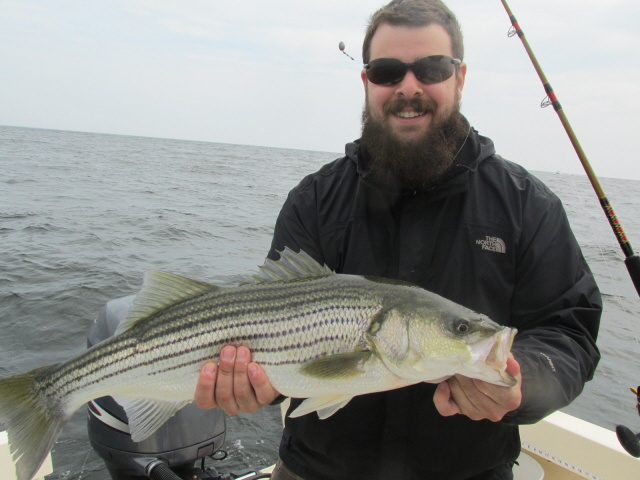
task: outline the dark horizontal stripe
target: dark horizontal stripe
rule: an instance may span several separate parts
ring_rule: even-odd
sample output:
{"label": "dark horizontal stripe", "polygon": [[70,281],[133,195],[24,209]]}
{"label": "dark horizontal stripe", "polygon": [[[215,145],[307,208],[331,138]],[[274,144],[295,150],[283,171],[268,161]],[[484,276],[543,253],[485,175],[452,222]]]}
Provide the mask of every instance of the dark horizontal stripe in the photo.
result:
{"label": "dark horizontal stripe", "polygon": [[[148,322],[148,327],[153,329],[153,333],[149,338],[159,337],[182,330],[187,325],[197,325],[202,322],[215,323],[227,318],[245,316],[257,313],[263,313],[267,316],[273,317],[273,312],[294,311],[304,306],[321,303],[325,304],[340,305],[352,301],[359,304],[363,303],[362,297],[371,293],[362,288],[337,288],[327,291],[326,285],[314,285],[312,289],[308,284],[301,286],[297,284],[289,284],[266,290],[251,290],[251,294],[261,293],[256,299],[251,295],[247,295],[247,291],[234,290],[232,294],[228,292],[210,292],[169,307],[156,317],[153,322]],[[197,320],[193,320],[199,317],[207,317]],[[251,297],[248,301],[247,296]]]}
{"label": "dark horizontal stripe", "polygon": [[[260,335],[267,336],[271,334],[274,328],[279,327],[280,324],[286,324],[305,319],[321,317],[321,319],[308,324],[303,324],[285,329],[280,328],[281,332],[276,332],[280,335],[287,334],[301,333],[318,328],[324,324],[351,323],[358,323],[359,316],[355,315],[345,318],[331,317],[323,319],[323,315],[333,310],[337,311],[342,310],[361,311],[368,310],[368,308],[362,307],[349,307],[342,305],[338,306],[330,305],[324,307],[311,310],[304,312],[293,312],[287,316],[283,316],[267,318],[260,320],[254,320],[238,321],[221,326],[218,324],[211,324],[211,328],[205,329],[199,329],[189,334],[185,334],[183,329],[180,337],[174,337],[170,336],[157,338],[166,338],[166,342],[154,344],[150,341],[146,340],[144,342],[149,344],[147,351],[152,349],[163,348],[179,341],[186,341],[203,336],[212,334],[223,335],[230,330],[251,328],[257,331]],[[262,329],[259,327],[268,327],[268,329]]]}
{"label": "dark horizontal stripe", "polygon": [[[275,348],[255,348],[251,349],[252,353],[274,353],[290,351],[296,349],[303,350],[324,342],[337,341],[340,337],[335,335],[333,336],[325,336],[313,341],[295,344],[287,345]],[[313,355],[295,359],[290,359],[279,361],[265,361],[264,359],[260,361],[260,365],[271,366],[294,364],[303,364],[309,361],[331,354],[332,352],[325,349]],[[169,372],[192,365],[195,363],[202,363],[211,360],[216,360],[216,356],[207,355],[191,361],[176,364],[157,371],[152,373],[152,375],[157,375]],[[229,344],[241,345],[248,339],[240,337],[233,339],[226,339],[218,344],[221,346]]]}

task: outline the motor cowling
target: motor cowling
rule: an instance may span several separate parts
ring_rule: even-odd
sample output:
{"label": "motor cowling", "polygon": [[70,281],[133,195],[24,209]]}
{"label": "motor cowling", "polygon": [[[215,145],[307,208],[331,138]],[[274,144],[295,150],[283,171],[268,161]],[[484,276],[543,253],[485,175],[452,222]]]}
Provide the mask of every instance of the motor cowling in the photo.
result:
{"label": "motor cowling", "polygon": [[[91,445],[105,463],[113,479],[122,480],[135,480],[147,478],[149,464],[157,464],[158,460],[166,464],[169,468],[178,470],[192,466],[195,461],[216,452],[224,444],[226,427],[224,414],[220,409],[204,410],[199,408],[194,404],[189,404],[180,410],[148,438],[140,442],[132,442],[126,415],[122,407],[111,397],[101,397],[88,403],[88,432]],[[135,296],[128,296],[107,302],[90,328],[87,339],[89,348],[112,336],[120,322],[125,318],[133,303]]]}

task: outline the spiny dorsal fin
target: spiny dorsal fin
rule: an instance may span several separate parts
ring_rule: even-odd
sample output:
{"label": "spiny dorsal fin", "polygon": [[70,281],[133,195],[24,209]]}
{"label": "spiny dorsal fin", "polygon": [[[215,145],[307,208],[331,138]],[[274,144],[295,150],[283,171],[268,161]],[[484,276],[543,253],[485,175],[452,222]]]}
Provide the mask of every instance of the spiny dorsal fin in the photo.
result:
{"label": "spiny dorsal fin", "polygon": [[130,328],[143,318],[179,301],[198,294],[215,290],[221,287],[162,271],[150,271],[145,274],[142,288],[136,297],[133,305],[128,315],[118,326],[115,333],[116,335]]}
{"label": "spiny dorsal fin", "polygon": [[249,277],[248,281],[252,283],[258,283],[316,277],[329,275],[334,273],[329,267],[321,265],[307,253],[301,250],[300,253],[296,253],[287,247],[285,247],[284,251],[280,252],[280,259],[276,261],[270,259],[266,259],[264,264],[259,267],[259,272]]}

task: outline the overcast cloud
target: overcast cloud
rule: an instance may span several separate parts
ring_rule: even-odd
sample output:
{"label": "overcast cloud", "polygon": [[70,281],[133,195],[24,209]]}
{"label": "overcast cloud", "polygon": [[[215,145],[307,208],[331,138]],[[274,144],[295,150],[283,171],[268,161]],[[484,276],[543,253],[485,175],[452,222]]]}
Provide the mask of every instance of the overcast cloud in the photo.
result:
{"label": "overcast cloud", "polygon": [[[362,40],[369,15],[385,2],[360,0],[311,2],[296,0],[164,0],[90,1],[0,0],[0,124],[20,126],[200,140],[229,143],[341,152],[345,143],[358,137],[364,93],[360,77]],[[640,108],[640,2],[635,0],[509,0],[511,6],[561,102],[598,176],[640,179],[637,155],[640,150],[637,115]],[[499,153],[533,170],[582,173],[581,167],[554,109],[538,107],[545,93],[518,37],[508,38],[509,20],[500,0],[451,0],[447,3],[458,16],[465,35],[468,70],[462,110],[479,132],[494,139]],[[344,41],[353,61],[339,51],[338,42]]]}

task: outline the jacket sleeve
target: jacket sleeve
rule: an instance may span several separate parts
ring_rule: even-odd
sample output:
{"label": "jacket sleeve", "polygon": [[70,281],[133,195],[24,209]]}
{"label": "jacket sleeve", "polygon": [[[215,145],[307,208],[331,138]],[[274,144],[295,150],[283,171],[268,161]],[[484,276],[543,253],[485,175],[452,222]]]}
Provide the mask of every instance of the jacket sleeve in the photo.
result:
{"label": "jacket sleeve", "polygon": [[572,232],[561,202],[553,195],[541,204],[533,199],[534,208],[525,208],[520,244],[517,255],[516,284],[511,304],[511,319],[518,332],[512,351],[521,368],[523,400],[520,407],[506,416],[503,421],[520,424],[535,423],[547,415],[567,405],[580,394],[585,383],[592,378],[600,356],[596,342],[602,308],[601,297],[595,281]]}

